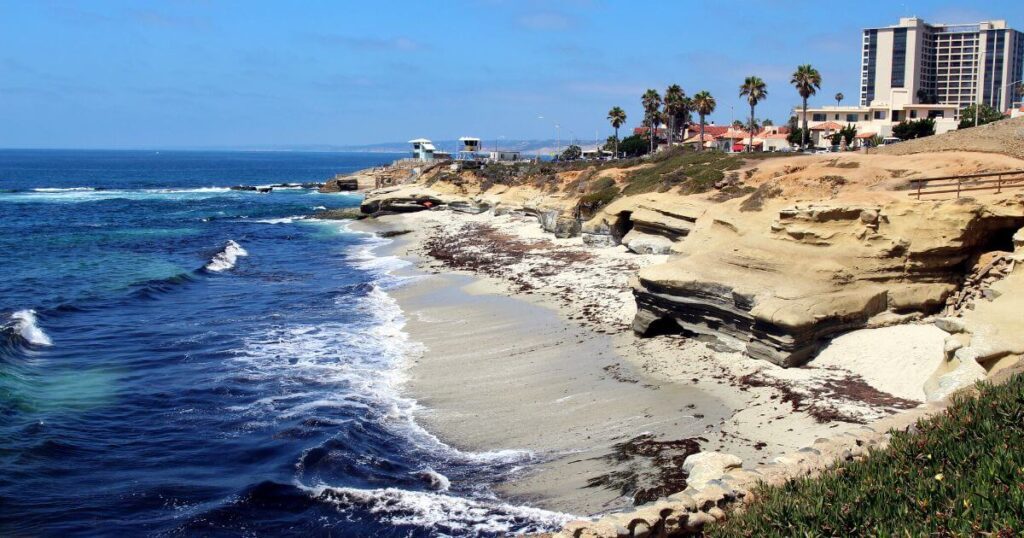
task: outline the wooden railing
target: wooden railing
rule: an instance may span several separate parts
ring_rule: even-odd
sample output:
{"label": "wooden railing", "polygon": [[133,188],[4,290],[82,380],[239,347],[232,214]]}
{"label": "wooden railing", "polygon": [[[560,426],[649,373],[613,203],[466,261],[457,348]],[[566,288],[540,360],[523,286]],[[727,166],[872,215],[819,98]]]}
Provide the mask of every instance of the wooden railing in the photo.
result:
{"label": "wooden railing", "polygon": [[920,200],[922,196],[955,193],[957,198],[960,198],[962,192],[992,190],[1000,194],[1004,189],[1024,187],[1024,170],[1013,170],[1011,171],[993,172],[965,175],[915,179],[910,180],[912,186],[916,187],[915,192],[910,193],[910,196],[915,196]]}

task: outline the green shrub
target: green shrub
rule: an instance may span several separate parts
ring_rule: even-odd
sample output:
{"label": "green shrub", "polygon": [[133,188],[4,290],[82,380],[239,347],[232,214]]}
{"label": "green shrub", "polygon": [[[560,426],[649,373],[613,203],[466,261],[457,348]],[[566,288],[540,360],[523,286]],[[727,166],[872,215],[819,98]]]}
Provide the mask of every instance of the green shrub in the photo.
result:
{"label": "green shrub", "polygon": [[682,187],[683,191],[689,193],[705,192],[713,187],[716,182],[724,178],[724,172],[742,167],[745,156],[714,151],[698,152],[687,152],[677,147],[654,156],[648,161],[653,165],[633,172],[628,176],[628,184],[623,190],[624,196],[654,191],[664,192],[675,187]]}
{"label": "green shrub", "polygon": [[866,459],[828,470],[817,478],[794,479],[779,487],[760,487],[754,491],[755,499],[744,511],[706,529],[708,536],[1015,536],[1024,534],[1024,437],[1024,376],[1017,375],[1001,386],[981,385],[978,398],[958,397],[943,414],[918,422],[911,432],[894,432],[888,449],[872,451]]}

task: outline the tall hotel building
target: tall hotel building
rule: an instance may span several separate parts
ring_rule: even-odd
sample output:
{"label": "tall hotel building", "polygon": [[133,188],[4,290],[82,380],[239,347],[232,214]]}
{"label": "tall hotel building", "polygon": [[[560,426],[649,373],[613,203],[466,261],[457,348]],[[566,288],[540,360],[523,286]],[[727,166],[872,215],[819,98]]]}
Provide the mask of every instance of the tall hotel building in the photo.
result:
{"label": "tall hotel building", "polygon": [[[893,109],[915,104],[955,105],[957,116],[961,109],[974,103],[983,103],[1003,112],[1022,99],[1015,91],[1015,86],[1024,76],[1024,33],[1008,28],[1004,20],[987,21],[974,24],[928,24],[917,18],[901,18],[897,26],[865,29],[863,33],[860,105],[866,107],[882,103]],[[891,120],[905,119],[897,116]]]}

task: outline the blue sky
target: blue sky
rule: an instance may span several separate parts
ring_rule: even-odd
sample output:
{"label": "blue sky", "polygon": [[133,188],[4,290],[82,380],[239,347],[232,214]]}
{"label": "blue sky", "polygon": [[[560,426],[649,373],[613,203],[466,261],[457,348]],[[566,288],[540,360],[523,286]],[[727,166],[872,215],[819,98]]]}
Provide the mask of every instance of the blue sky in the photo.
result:
{"label": "blue sky", "polygon": [[746,113],[746,103],[737,97],[737,88],[746,75],[759,75],[768,83],[769,97],[756,114],[783,123],[798,98],[787,79],[796,65],[811,62],[825,78],[817,102],[827,103],[840,90],[852,104],[858,97],[860,28],[893,24],[901,16],[917,15],[931,22],[969,22],[1002,17],[1019,30],[1024,24],[1024,4],[1019,1],[959,2],[815,2],[763,0],[759,2],[627,2],[564,0],[557,2],[479,0],[475,2],[289,2],[180,0],[163,2],[77,2],[0,0],[0,147],[147,148],[355,144],[400,141],[416,137],[449,139],[464,135],[531,139],[554,138],[559,123],[563,139],[610,135],[605,116],[611,105],[623,106],[632,125],[641,119],[640,96],[648,86],[661,90],[676,82],[689,94],[708,89],[719,101],[713,120],[727,122]]}

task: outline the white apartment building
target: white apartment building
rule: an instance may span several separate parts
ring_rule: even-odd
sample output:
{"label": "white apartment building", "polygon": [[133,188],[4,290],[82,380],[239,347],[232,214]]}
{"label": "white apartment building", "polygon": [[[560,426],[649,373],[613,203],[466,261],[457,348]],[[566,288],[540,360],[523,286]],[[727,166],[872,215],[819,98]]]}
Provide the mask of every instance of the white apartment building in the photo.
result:
{"label": "white apartment building", "polygon": [[887,103],[896,109],[906,104],[937,103],[956,105],[958,110],[975,103],[983,103],[1001,111],[1009,109],[1016,97],[1012,87],[1024,77],[1024,33],[1008,28],[1005,20],[984,21],[972,24],[928,24],[917,18],[900,18],[899,25],[865,29],[863,33],[860,103],[863,107],[877,103]]}
{"label": "white apartment building", "polygon": [[[808,107],[807,118],[811,142],[818,147],[830,145],[826,139],[838,129],[851,124],[857,128],[859,139],[892,136],[892,127],[899,122],[924,118],[934,118],[937,134],[957,129],[961,109],[976,103],[983,103],[1003,111],[1021,104],[1014,89],[1024,76],[1024,34],[1009,28],[1003,19],[972,24],[928,24],[917,18],[901,18],[898,25],[863,30],[860,106],[838,106]],[[802,107],[793,109],[801,127],[804,121]]]}

